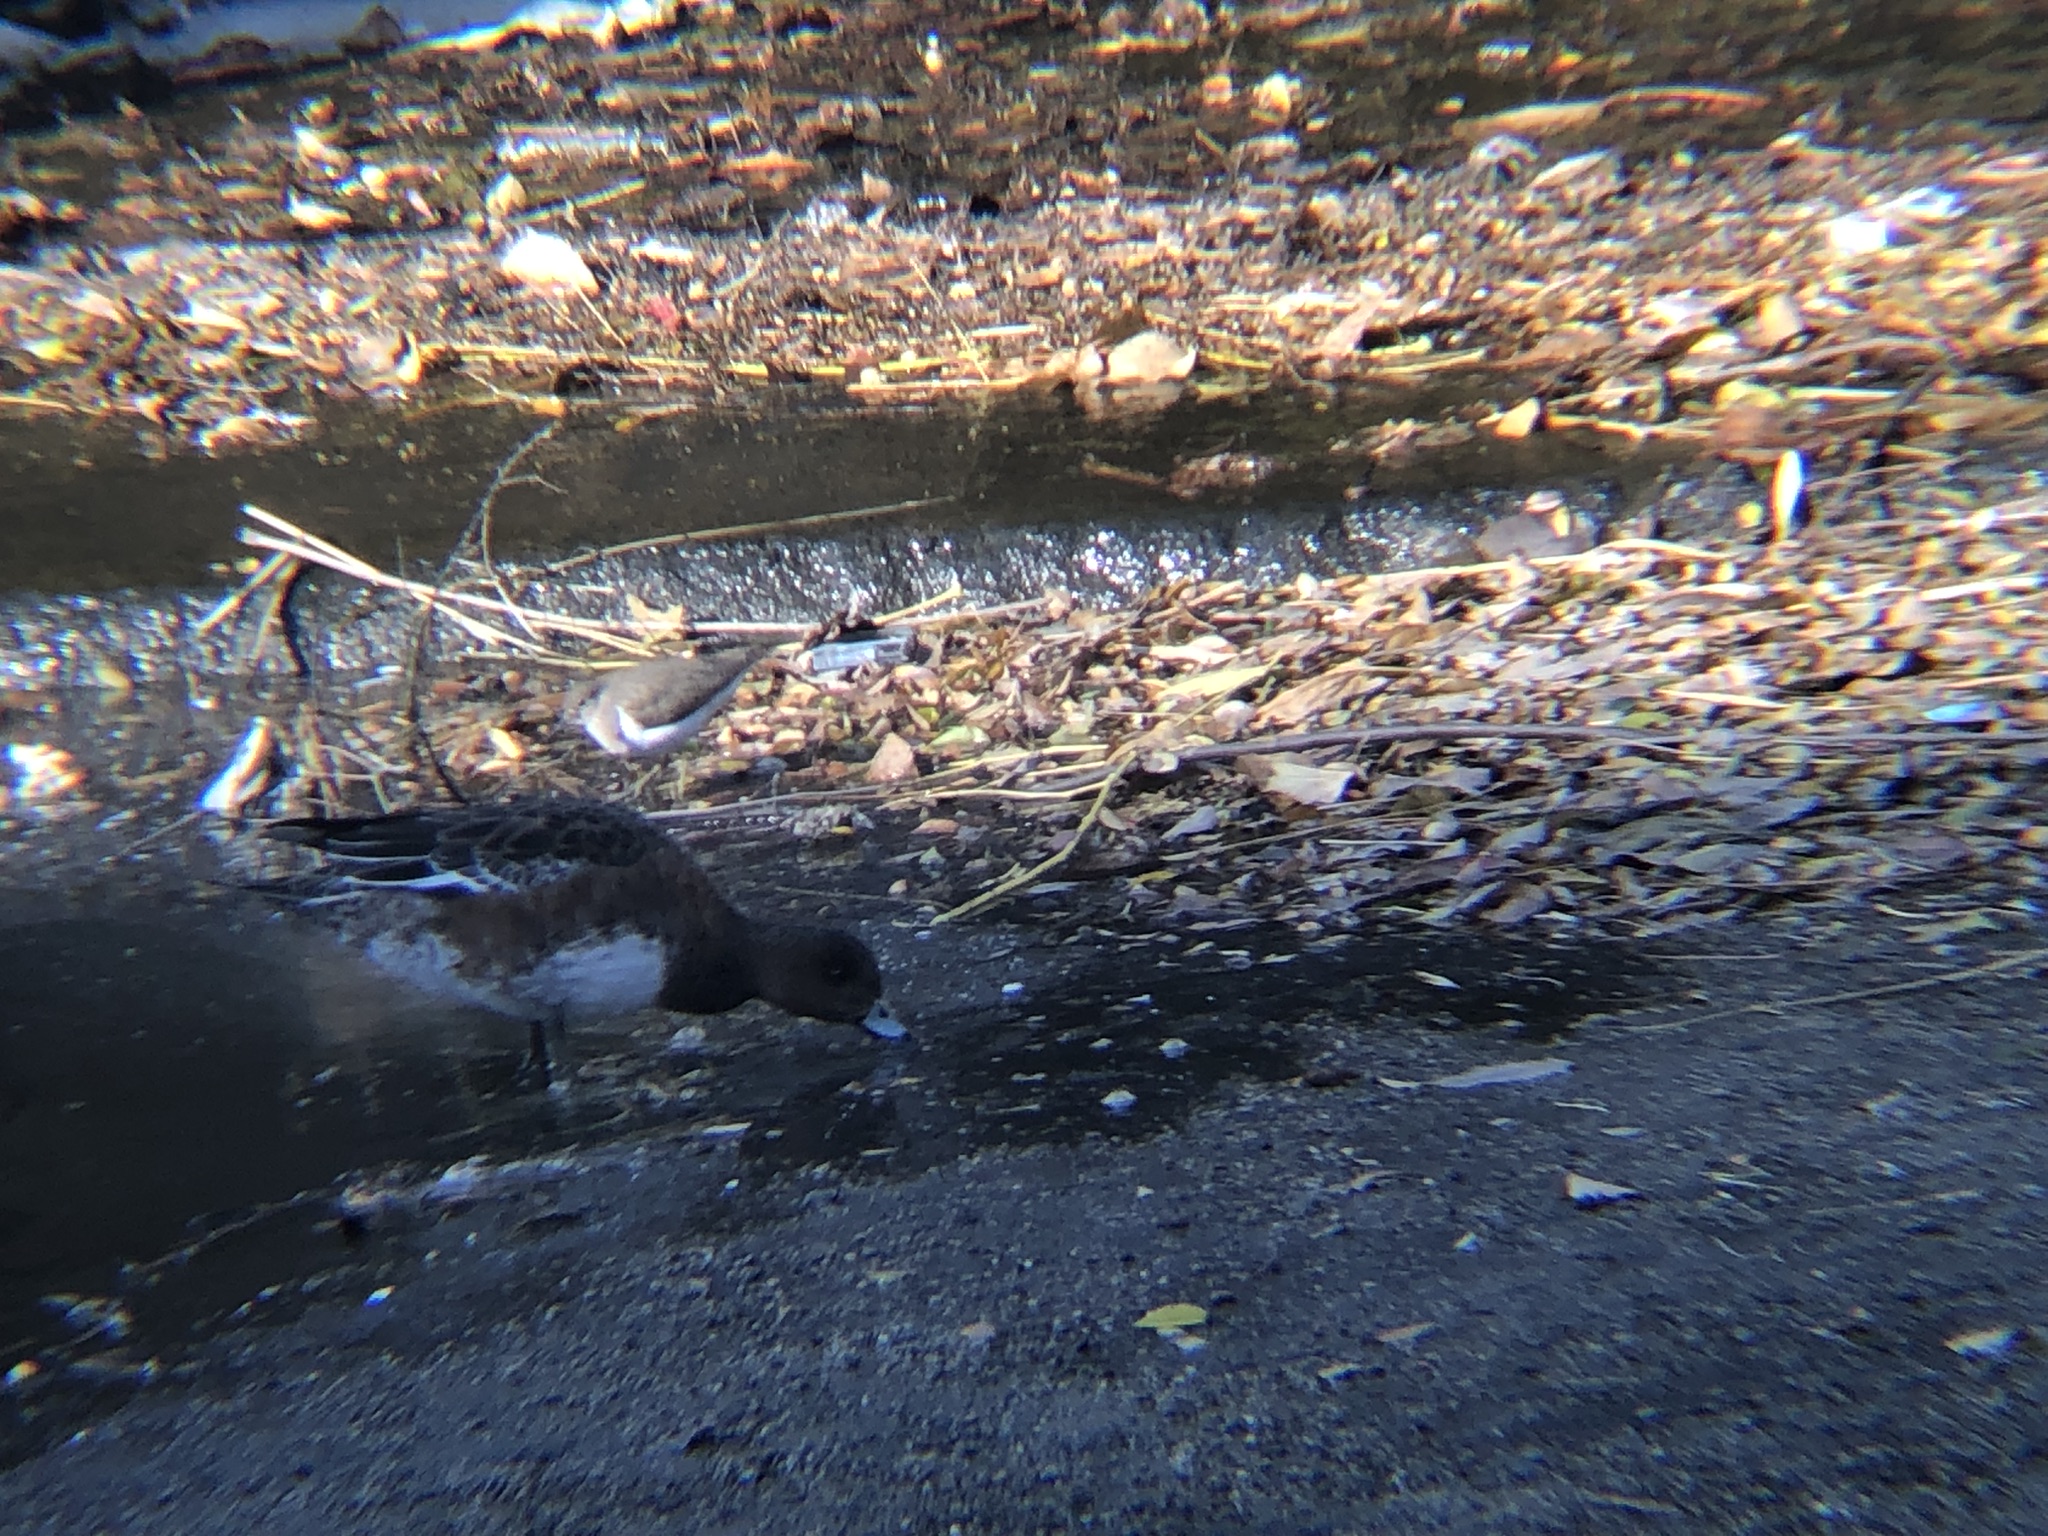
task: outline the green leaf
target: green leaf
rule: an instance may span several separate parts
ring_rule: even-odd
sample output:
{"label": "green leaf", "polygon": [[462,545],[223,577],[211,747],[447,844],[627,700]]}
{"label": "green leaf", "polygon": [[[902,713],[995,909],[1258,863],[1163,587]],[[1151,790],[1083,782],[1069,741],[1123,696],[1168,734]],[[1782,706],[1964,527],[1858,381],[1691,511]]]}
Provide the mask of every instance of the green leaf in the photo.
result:
{"label": "green leaf", "polygon": [[1157,1330],[1182,1329],[1200,1326],[1206,1322],[1208,1315],[1206,1309],[1198,1305],[1187,1303],[1174,1303],[1155,1307],[1138,1319],[1137,1326]]}

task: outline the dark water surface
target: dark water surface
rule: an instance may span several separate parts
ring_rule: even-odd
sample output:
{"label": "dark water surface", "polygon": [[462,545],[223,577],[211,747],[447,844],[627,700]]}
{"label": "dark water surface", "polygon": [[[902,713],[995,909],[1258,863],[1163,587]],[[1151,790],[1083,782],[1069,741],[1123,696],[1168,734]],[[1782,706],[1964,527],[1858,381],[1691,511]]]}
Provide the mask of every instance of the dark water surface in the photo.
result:
{"label": "dark water surface", "polygon": [[[902,1177],[985,1148],[1152,1136],[1179,1124],[1225,1082],[1301,1075],[1300,1024],[1313,1020],[1370,1035],[1393,1020],[1446,1028],[1502,1028],[1535,1042],[1646,986],[1642,963],[1624,955],[1366,933],[1307,946],[1289,931],[1235,933],[1185,956],[1186,936],[1163,934],[1067,943],[1007,924],[933,934],[877,892],[885,875],[873,861],[828,875],[829,897],[792,898],[761,882],[758,853],[710,848],[710,866],[749,903],[861,918],[915,1032],[901,1047],[754,1008],[684,1029],[663,1015],[578,1032],[578,1086],[566,1096],[538,1089],[523,1069],[524,1029],[501,1019],[419,1003],[333,944],[317,926],[232,892],[194,903],[168,879],[162,892],[124,895],[102,878],[88,897],[54,900],[10,881],[0,902],[0,1354],[41,1368],[0,1403],[0,1460],[27,1455],[114,1395],[178,1369],[185,1340],[224,1319],[286,1312],[348,1262],[355,1228],[338,1196],[351,1173],[401,1164],[424,1182],[467,1158],[516,1159],[634,1134],[736,1140],[744,1177],[825,1165],[855,1177]],[[1462,979],[1456,992],[1417,978],[1419,971]],[[1103,1104],[1118,1089],[1136,1096],[1127,1112]]]}
{"label": "dark water surface", "polygon": [[[567,552],[653,537],[902,507],[900,514],[842,519],[792,531],[821,538],[852,529],[888,536],[1090,523],[1138,533],[1151,523],[1288,510],[1301,519],[1365,516],[1414,538],[1473,518],[1474,493],[1522,484],[1643,484],[1672,456],[1591,435],[1541,434],[1516,444],[1488,436],[1455,454],[1425,455],[1411,467],[1381,466],[1341,445],[1393,417],[1428,417],[1480,387],[1478,380],[1415,390],[1360,390],[1325,410],[1274,394],[1176,406],[1159,413],[1091,420],[1063,394],[1041,402],[875,412],[807,405],[798,393],[760,410],[692,409],[620,431],[631,415],[601,406],[581,407],[521,464],[522,479],[498,496],[492,527],[494,550],[509,558]],[[392,410],[339,411],[310,444],[272,453],[146,461],[128,434],[111,428],[80,435],[46,418],[0,418],[0,482],[9,488],[0,527],[0,592],[72,593],[215,586],[243,548],[234,541],[240,504],[252,501],[378,565],[436,560],[466,527],[500,463],[545,424],[524,411],[460,409],[406,418]],[[1102,471],[1168,476],[1179,462],[1225,452],[1258,453],[1282,465],[1251,491],[1208,493],[1194,501]],[[1401,564],[1402,549],[1390,546],[1381,560]]]}

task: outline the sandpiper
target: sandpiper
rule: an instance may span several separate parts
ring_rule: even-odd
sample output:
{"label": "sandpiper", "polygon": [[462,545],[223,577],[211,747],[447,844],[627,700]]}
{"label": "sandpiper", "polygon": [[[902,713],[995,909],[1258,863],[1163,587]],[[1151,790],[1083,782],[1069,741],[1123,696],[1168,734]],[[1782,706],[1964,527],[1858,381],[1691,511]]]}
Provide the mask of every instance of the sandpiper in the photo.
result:
{"label": "sandpiper", "polygon": [[715,652],[659,657],[592,677],[570,690],[563,703],[564,715],[575,717],[590,737],[607,752],[619,756],[645,756],[670,751],[695,735],[732,697],[749,669],[765,652],[743,647]]}

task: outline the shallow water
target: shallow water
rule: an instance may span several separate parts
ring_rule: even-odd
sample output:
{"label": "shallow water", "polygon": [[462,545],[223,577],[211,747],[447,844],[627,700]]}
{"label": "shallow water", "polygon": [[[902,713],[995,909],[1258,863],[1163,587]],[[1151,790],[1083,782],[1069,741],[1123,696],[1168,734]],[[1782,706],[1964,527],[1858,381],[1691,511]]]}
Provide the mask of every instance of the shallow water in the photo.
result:
{"label": "shallow water", "polygon": [[[0,970],[9,980],[0,1033],[0,1168],[0,1354],[41,1362],[44,1373],[0,1411],[0,1460],[27,1454],[145,1375],[177,1370],[185,1339],[227,1317],[276,1314],[346,1256],[352,1228],[337,1197],[354,1172],[403,1164],[424,1180],[465,1158],[514,1159],[628,1135],[696,1136],[714,1125],[756,1174],[826,1165],[858,1177],[900,1177],[989,1147],[1150,1136],[1175,1126],[1228,1080],[1290,1078],[1310,1069],[1308,1028],[1367,1039],[1387,1021],[1500,1029],[1536,1041],[1647,986],[1645,964],[1622,955],[1366,933],[1307,946],[1290,931],[1238,932],[1188,954],[1188,935],[1083,933],[1080,943],[1001,923],[932,932],[906,903],[884,895],[886,828],[858,858],[815,870],[796,894],[806,860],[794,851],[767,862],[747,843],[706,845],[708,865],[749,907],[855,921],[876,946],[913,1037],[901,1046],[752,1008],[675,1031],[680,1020],[658,1015],[577,1032],[573,1091],[550,1095],[522,1071],[525,1030],[504,1020],[418,1001],[333,944],[321,926],[244,893],[188,886],[210,864],[204,845],[163,837],[154,860],[120,860],[137,833],[124,823],[110,836],[81,825],[40,829],[0,867]],[[118,1300],[128,1321],[118,1338],[66,1317],[57,1296]],[[1418,971],[1462,979],[1456,992],[1418,978]],[[1103,1102],[1118,1089],[1134,1097],[1121,1113]]]}
{"label": "shallow water", "polygon": [[[1324,410],[1278,395],[1178,404],[1164,411],[1109,420],[1089,418],[1064,394],[1038,402],[874,412],[809,405],[796,393],[760,411],[690,410],[621,431],[629,413],[589,406],[555,429],[496,502],[491,529],[495,553],[508,559],[798,519],[831,519],[795,530],[810,544],[855,536],[879,565],[916,538],[1090,524],[1137,534],[1151,526],[1234,525],[1246,512],[1310,525],[1350,519],[1382,529],[1381,563],[1409,559],[1433,530],[1466,524],[1502,499],[1501,486],[1551,483],[1612,489],[1646,482],[1672,457],[1605,438],[1540,435],[1516,444],[1491,437],[1403,468],[1331,447],[1398,416],[1427,416],[1481,387],[1478,381],[1421,391],[1357,391]],[[391,411],[340,411],[312,443],[273,453],[150,462],[120,430],[74,433],[47,419],[0,418],[0,480],[9,486],[8,516],[0,521],[0,591],[64,594],[216,586],[243,549],[236,541],[239,505],[252,501],[378,564],[437,560],[470,521],[499,464],[544,425],[522,411],[468,409],[403,418]],[[1178,462],[1225,451],[1263,455],[1286,465],[1250,491],[1206,493],[1193,500],[1103,474],[1102,468],[1164,477]],[[788,540],[699,543],[686,552],[692,569],[740,564]],[[720,595],[736,617],[750,595],[738,578]],[[1049,565],[1015,578],[1044,584],[1059,573]]]}

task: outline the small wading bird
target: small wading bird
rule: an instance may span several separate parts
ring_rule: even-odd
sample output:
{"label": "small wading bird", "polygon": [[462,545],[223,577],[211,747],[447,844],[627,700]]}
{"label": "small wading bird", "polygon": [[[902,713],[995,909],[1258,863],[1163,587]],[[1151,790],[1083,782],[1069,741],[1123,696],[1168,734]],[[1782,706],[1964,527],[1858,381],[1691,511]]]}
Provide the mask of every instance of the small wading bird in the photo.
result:
{"label": "small wading bird", "polygon": [[572,1022],[659,1007],[683,1013],[720,1013],[758,997],[798,1015],[861,1026],[887,1039],[906,1033],[884,1003],[878,963],[865,943],[840,929],[752,920],[730,905],[687,851],[638,813],[599,802],[551,797],[488,805],[424,808],[378,816],[292,819],[268,824],[265,835],[317,854],[317,867],[271,887],[338,914],[343,932],[380,968],[423,991],[529,1021],[537,1065],[548,1070],[549,1032]]}
{"label": "small wading bird", "polygon": [[563,715],[576,719],[591,738],[608,753],[619,756],[645,756],[670,751],[696,735],[733,696],[747,672],[766,652],[743,647],[711,653],[661,657],[596,675],[572,688],[564,698]]}

